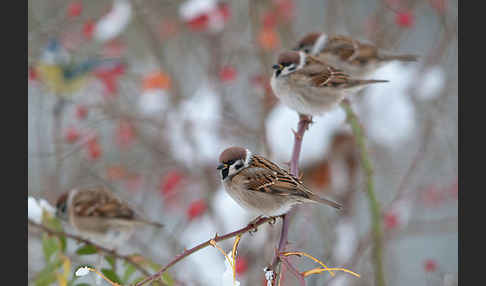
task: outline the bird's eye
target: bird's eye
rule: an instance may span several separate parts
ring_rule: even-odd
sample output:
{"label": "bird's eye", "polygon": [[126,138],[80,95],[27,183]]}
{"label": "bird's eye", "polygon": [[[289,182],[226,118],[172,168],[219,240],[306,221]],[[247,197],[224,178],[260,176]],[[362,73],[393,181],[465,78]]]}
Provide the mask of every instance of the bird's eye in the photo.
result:
{"label": "bird's eye", "polygon": [[311,51],[307,48],[305,49],[304,50],[305,53],[309,53]]}

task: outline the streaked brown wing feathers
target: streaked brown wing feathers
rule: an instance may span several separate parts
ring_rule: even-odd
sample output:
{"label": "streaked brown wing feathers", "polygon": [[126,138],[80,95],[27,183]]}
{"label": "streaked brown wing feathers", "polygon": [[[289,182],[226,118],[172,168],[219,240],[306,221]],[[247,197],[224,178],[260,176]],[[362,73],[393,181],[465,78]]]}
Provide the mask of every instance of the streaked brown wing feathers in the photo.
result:
{"label": "streaked brown wing feathers", "polygon": [[250,190],[275,194],[286,196],[290,195],[308,198],[305,188],[300,180],[271,162],[258,155],[254,155],[252,161],[251,168],[248,168],[242,171],[248,177],[247,188]]}
{"label": "streaked brown wing feathers", "polygon": [[77,216],[90,217],[96,216],[97,217],[124,218],[129,219],[134,218],[135,214],[134,211],[119,199],[113,195],[110,191],[102,187],[97,188],[83,189],[79,191],[73,199],[74,210]]}
{"label": "streaked brown wing feathers", "polygon": [[343,85],[347,85],[350,78],[350,76],[341,70],[333,67],[320,60],[316,58],[311,56],[307,56],[307,66],[293,74],[304,75],[310,78],[310,84],[316,87],[338,87]]}

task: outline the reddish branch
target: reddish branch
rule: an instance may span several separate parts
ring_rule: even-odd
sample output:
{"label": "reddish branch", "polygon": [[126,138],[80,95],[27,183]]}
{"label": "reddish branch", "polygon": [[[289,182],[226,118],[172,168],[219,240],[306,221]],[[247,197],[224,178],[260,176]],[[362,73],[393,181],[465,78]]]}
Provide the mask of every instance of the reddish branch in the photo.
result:
{"label": "reddish branch", "polygon": [[233,232],[220,236],[216,235],[215,237],[204,242],[188,250],[186,250],[181,254],[177,256],[170,262],[156,273],[146,278],[135,285],[136,286],[140,286],[145,284],[158,278],[166,271],[180,261],[186,257],[202,249],[211,245],[210,243],[213,239],[216,243],[217,242],[229,239],[245,233],[249,232],[253,230],[259,226],[265,223],[273,220],[274,218],[264,217],[266,218],[261,218],[252,224],[250,224],[243,228]]}
{"label": "reddish branch", "polygon": [[[309,126],[312,121],[308,116],[304,115],[300,115],[299,118],[298,128],[297,132],[294,132],[294,145],[291,159],[290,164],[290,171],[292,175],[299,177],[298,164],[299,159],[301,150],[303,137],[305,132]],[[283,216],[282,227],[278,248],[275,256],[272,262],[271,268],[275,273],[281,260],[280,253],[284,251],[286,246],[288,242],[288,229],[290,222],[290,220],[293,215],[295,211],[293,210]],[[273,277],[278,277],[277,273]],[[292,265],[286,261],[288,265]]]}

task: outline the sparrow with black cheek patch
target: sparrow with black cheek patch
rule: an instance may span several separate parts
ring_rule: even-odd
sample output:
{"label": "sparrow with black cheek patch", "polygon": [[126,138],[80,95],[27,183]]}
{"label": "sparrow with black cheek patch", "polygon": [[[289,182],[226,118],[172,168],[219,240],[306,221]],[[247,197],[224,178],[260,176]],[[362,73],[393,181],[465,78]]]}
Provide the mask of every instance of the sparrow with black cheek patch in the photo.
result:
{"label": "sparrow with black cheek patch", "polygon": [[375,46],[368,43],[364,43],[343,35],[328,35],[324,33],[309,33],[299,41],[297,45],[294,49],[296,51],[302,51],[345,71],[355,76],[368,76],[377,69],[387,63],[394,60],[404,62],[417,61],[418,56],[410,54],[393,54],[380,50]]}
{"label": "sparrow with black cheek patch", "polygon": [[385,80],[364,80],[354,78],[340,70],[312,56],[307,55],[303,52],[288,51],[280,54],[278,58],[278,63],[273,66],[274,72],[271,79],[271,86],[276,96],[287,106],[301,114],[310,115],[321,115],[329,111],[342,101],[346,96],[357,92],[370,84],[384,82],[388,82]]}
{"label": "sparrow with black cheek patch", "polygon": [[143,218],[132,209],[128,204],[117,197],[109,190],[102,186],[97,186],[86,188],[75,188],[61,195],[58,199],[56,205],[56,215],[62,219],[67,220],[72,227],[82,236],[92,241],[102,245],[116,248],[125,242],[133,233],[136,227],[142,225],[151,225],[157,227],[163,227],[158,223],[149,221]]}
{"label": "sparrow with black cheek patch", "polygon": [[222,152],[219,158],[219,165],[217,168],[221,173],[221,179],[226,190],[231,197],[243,208],[256,214],[270,217],[279,216],[286,213],[295,205],[303,203],[322,203],[338,209],[343,208],[340,204],[331,200],[319,197],[315,194],[302,183],[300,179],[292,175],[269,160],[259,155],[253,154],[247,149],[240,147],[230,147]]}

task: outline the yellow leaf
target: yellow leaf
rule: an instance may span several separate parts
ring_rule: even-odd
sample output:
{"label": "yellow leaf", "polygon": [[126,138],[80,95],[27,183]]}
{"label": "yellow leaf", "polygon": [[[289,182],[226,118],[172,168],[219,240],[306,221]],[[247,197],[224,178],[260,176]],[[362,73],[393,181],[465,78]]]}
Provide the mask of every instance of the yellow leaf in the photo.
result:
{"label": "yellow leaf", "polygon": [[65,256],[64,257],[63,265],[64,277],[67,279],[69,276],[71,269],[71,262],[69,258]]}
{"label": "yellow leaf", "polygon": [[[294,255],[301,256],[301,255],[309,258],[320,264],[324,269],[328,269],[328,268],[324,263],[310,255],[306,253],[302,252],[286,252],[281,254],[285,256]],[[333,276],[335,275],[331,270],[330,272],[331,276]]]}
{"label": "yellow leaf", "polygon": [[61,286],[67,286],[67,280],[65,276],[59,273],[56,273],[56,276],[58,281],[58,285]]}
{"label": "yellow leaf", "polygon": [[301,274],[305,277],[306,277],[312,274],[318,274],[322,272],[329,271],[343,271],[353,275],[359,278],[360,276],[360,275],[347,269],[343,268],[314,268],[314,269],[306,271]]}

